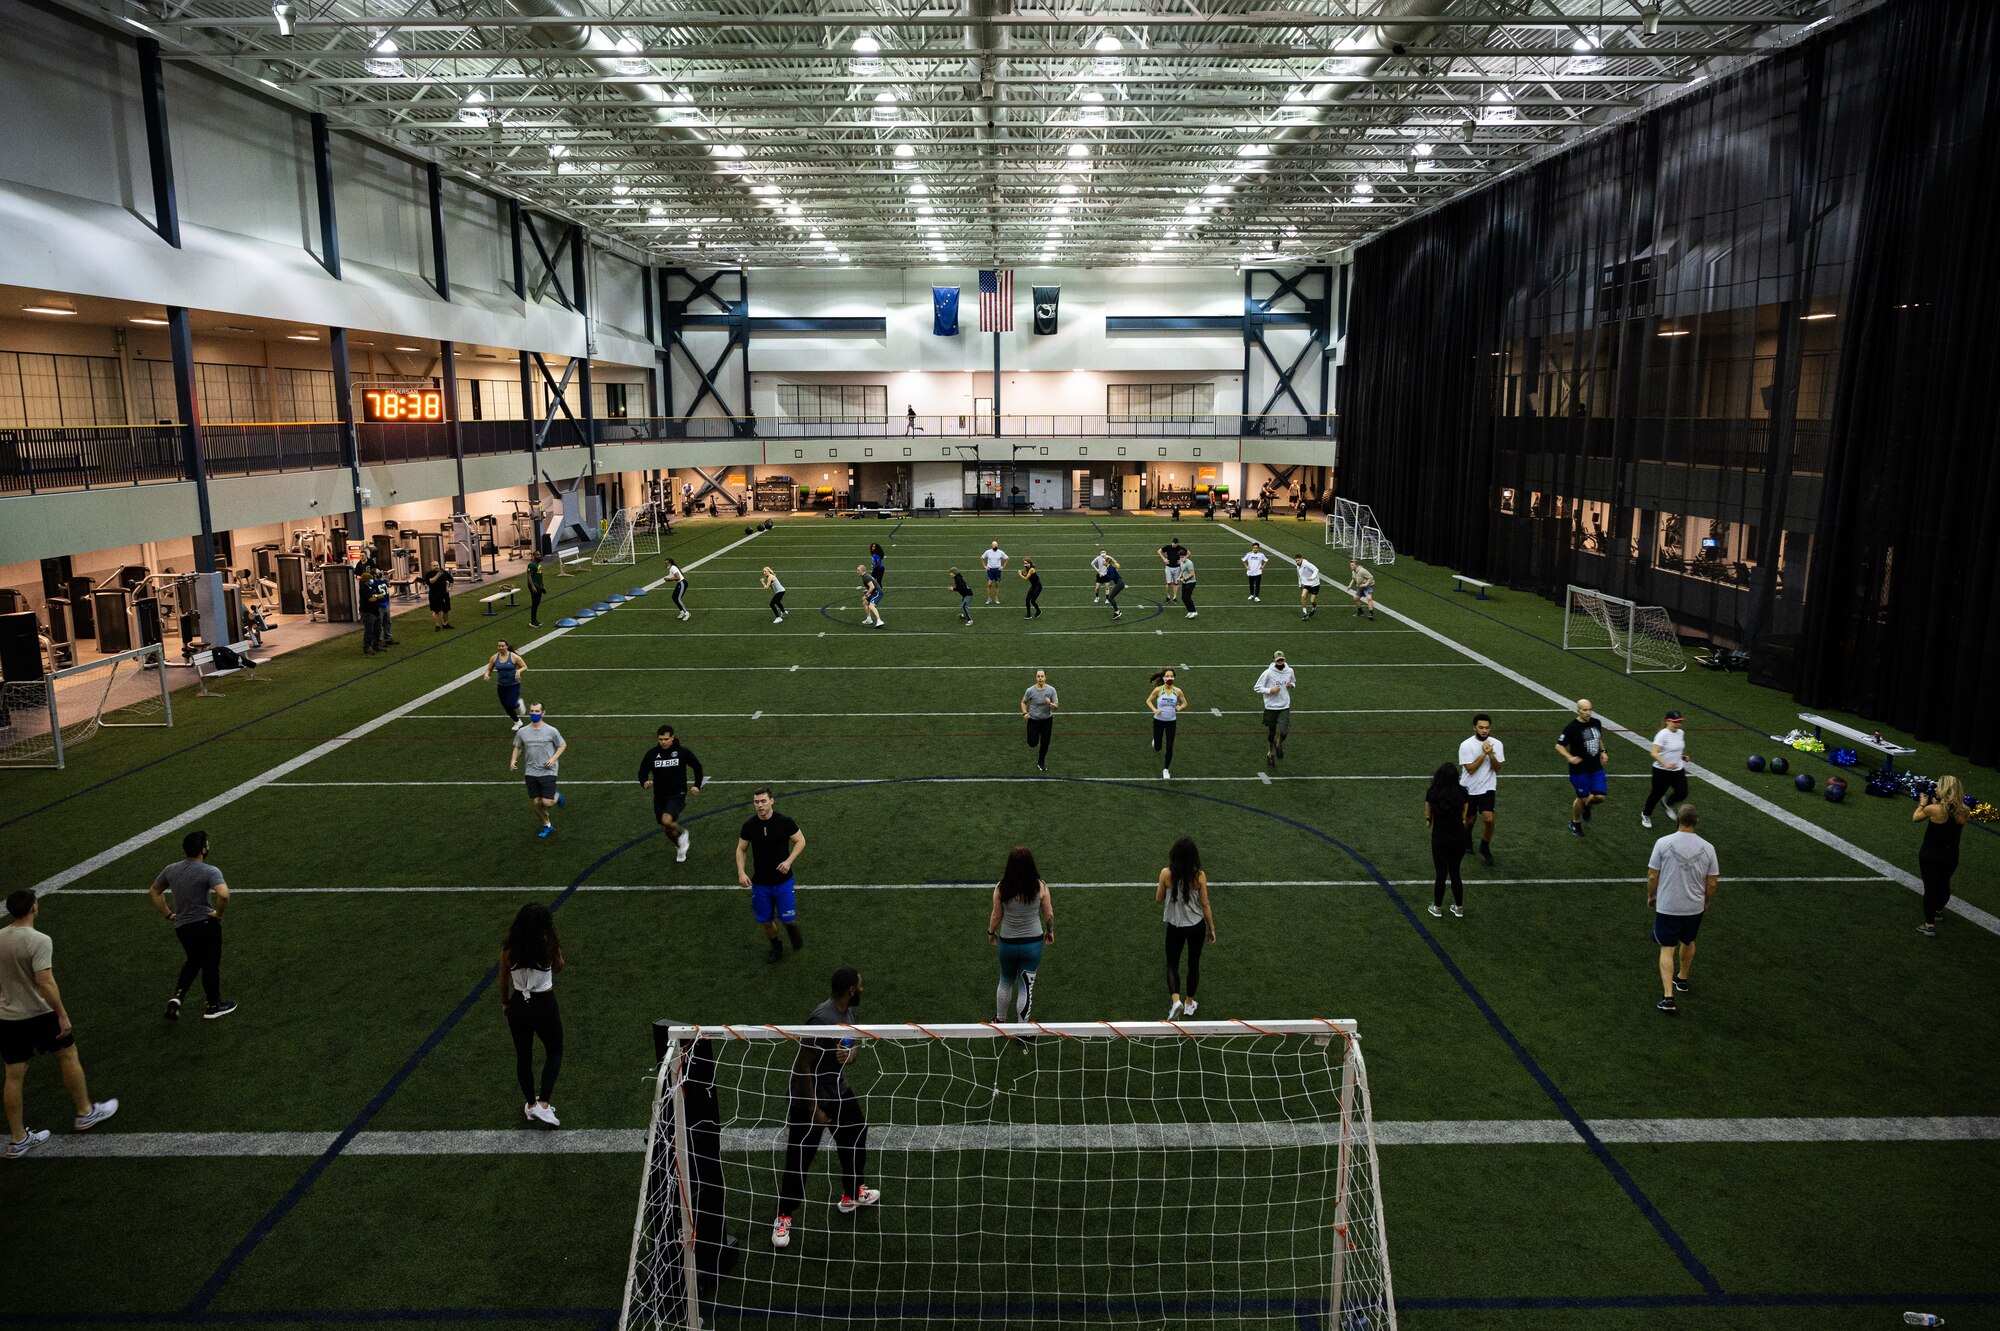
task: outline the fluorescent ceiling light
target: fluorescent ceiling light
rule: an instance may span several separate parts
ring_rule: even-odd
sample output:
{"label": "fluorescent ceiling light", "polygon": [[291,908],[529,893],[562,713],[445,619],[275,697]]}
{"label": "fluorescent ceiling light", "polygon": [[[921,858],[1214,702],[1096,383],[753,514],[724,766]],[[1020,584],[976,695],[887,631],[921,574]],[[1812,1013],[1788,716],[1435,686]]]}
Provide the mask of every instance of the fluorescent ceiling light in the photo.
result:
{"label": "fluorescent ceiling light", "polygon": [[920,197],[929,195],[929,188],[921,179],[910,182],[909,191],[912,196]]}
{"label": "fluorescent ceiling light", "polygon": [[566,145],[559,143],[550,143],[547,148],[547,153],[550,158],[559,159],[566,156],[568,152]]}
{"label": "fluorescent ceiling light", "polygon": [[1083,143],[1071,143],[1067,149],[1067,155],[1072,159],[1078,159],[1087,158],[1091,152],[1090,146]]}
{"label": "fluorescent ceiling light", "polygon": [[915,156],[915,148],[910,143],[897,143],[893,150],[893,155],[900,159],[909,159]]}
{"label": "fluorescent ceiling light", "polygon": [[1078,193],[1077,185],[1066,182],[1059,186],[1057,192],[1059,196],[1066,197],[1071,197]]}
{"label": "fluorescent ceiling light", "polygon": [[287,335],[285,339],[302,342],[316,342],[320,341],[318,333],[301,332]]}
{"label": "fluorescent ceiling light", "polygon": [[133,316],[128,319],[129,323],[152,327],[158,327],[167,326],[169,321],[164,318],[159,318],[148,316]]}
{"label": "fluorescent ceiling light", "polygon": [[77,309],[47,304],[38,304],[21,307],[24,312],[47,315],[64,316],[73,316],[78,313]]}
{"label": "fluorescent ceiling light", "polygon": [[485,126],[491,122],[492,112],[485,104],[487,100],[483,93],[475,89],[467,94],[458,112],[458,123],[473,126]]}
{"label": "fluorescent ceiling light", "polygon": [[1837,317],[1835,313],[1831,312],[1814,312],[1801,317],[1801,321],[1816,321],[1831,320]]}
{"label": "fluorescent ceiling light", "polygon": [[1677,329],[1663,328],[1658,331],[1657,336],[1664,338],[1689,336],[1692,330],[1686,329]]}
{"label": "fluorescent ceiling light", "polygon": [[397,345],[394,349],[400,352],[422,352],[424,348],[412,345]]}

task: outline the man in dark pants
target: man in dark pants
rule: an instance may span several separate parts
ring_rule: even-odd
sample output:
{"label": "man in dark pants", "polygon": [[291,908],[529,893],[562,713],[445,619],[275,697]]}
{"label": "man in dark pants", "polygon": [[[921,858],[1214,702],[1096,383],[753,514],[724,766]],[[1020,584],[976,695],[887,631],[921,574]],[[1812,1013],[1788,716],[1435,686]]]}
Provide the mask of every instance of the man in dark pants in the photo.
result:
{"label": "man in dark pants", "polygon": [[210,846],[206,832],[197,829],[183,836],[184,858],[163,868],[149,887],[152,904],[172,926],[186,957],[164,1015],[169,1020],[178,1020],[184,996],[198,974],[201,978],[206,1002],[204,1019],[217,1019],[235,1011],[237,1004],[222,1000],[219,975],[222,946],[221,918],[231,894],[221,871],[207,862]]}
{"label": "man in dark pants", "polygon": [[[805,1177],[819,1152],[821,1131],[831,1128],[839,1157],[842,1188],[837,1210],[848,1215],[880,1201],[879,1190],[866,1186],[867,1124],[861,1104],[847,1083],[844,1070],[857,1053],[851,1039],[801,1039],[791,1072],[787,1111],[787,1142],[785,1168],[771,1240],[774,1247],[789,1247],[794,1213],[805,1197]],[[808,1016],[807,1025],[847,1026],[855,1022],[862,991],[861,976],[852,968],[841,968],[831,977],[831,996]]]}
{"label": "man in dark pants", "polygon": [[[375,654],[384,648],[384,619],[377,611],[377,575],[372,560],[364,559],[356,568],[356,582],[364,639],[364,656]],[[387,585],[385,580],[381,585],[382,596],[387,597]]]}
{"label": "man in dark pants", "polygon": [[704,773],[698,757],[680,745],[672,725],[661,725],[656,734],[656,745],[645,752],[638,769],[638,779],[643,788],[652,789],[656,819],[669,840],[676,845],[675,862],[686,862],[690,838],[677,822],[690,794],[698,794]]}
{"label": "man in dark pants", "polygon": [[530,623],[532,627],[540,627],[539,608],[546,591],[546,585],[541,567],[541,553],[537,551],[529,555],[527,566],[527,580],[530,599]]}

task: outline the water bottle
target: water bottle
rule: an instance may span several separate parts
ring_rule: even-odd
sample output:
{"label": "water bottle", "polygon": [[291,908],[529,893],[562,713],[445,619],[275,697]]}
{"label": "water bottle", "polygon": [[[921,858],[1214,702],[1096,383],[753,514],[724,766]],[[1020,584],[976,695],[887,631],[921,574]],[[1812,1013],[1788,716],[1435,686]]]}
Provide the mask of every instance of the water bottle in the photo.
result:
{"label": "water bottle", "polygon": [[1935,1327],[1944,1325],[1943,1318],[1934,1314],[1911,1311],[1903,1313],[1903,1322],[1910,1326]]}

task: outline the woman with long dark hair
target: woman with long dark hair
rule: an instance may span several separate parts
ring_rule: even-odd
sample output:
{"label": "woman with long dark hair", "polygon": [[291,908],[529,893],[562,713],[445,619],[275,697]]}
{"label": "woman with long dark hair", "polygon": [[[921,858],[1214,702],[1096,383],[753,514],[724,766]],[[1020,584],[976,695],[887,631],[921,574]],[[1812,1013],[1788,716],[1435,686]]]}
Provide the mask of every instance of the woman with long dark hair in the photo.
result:
{"label": "woman with long dark hair", "polygon": [[1437,768],[1425,796],[1425,817],[1431,832],[1432,854],[1435,872],[1434,899],[1428,911],[1433,916],[1442,916],[1447,878],[1454,896],[1450,911],[1454,917],[1463,917],[1463,898],[1462,863],[1471,846],[1469,829],[1472,816],[1467,796],[1458,779],[1459,768],[1447,762]]}
{"label": "woman with long dark hair", "polygon": [[[549,1099],[562,1064],[563,1038],[561,1018],[553,988],[554,978],[565,963],[548,906],[533,902],[520,908],[503,942],[499,962],[503,1014],[515,1044],[518,1081],[524,1098],[525,1120],[552,1128],[560,1125]],[[537,1037],[544,1047],[544,1061],[538,1090],[533,1071],[533,1046]]]}
{"label": "woman with long dark hair", "polygon": [[1024,619],[1038,618],[1042,612],[1039,603],[1043,588],[1042,581],[1032,559],[1027,559],[1017,575],[1030,584],[1026,594]]}
{"label": "woman with long dark hair", "polygon": [[1179,713],[1188,706],[1187,694],[1176,685],[1174,670],[1170,667],[1152,675],[1151,680],[1154,686],[1147,699],[1147,705],[1152,715],[1153,748],[1162,755],[1162,778],[1169,780]]}
{"label": "woman with long dark hair", "polygon": [[[1167,1020],[1196,1014],[1200,958],[1205,943],[1217,940],[1206,876],[1194,840],[1183,835],[1170,849],[1168,866],[1160,871],[1155,900],[1163,904],[1163,918],[1166,929],[1166,971],[1170,990],[1171,1004]],[[1181,987],[1180,960],[1185,948],[1188,961],[1186,989]]]}
{"label": "woman with long dark hair", "polygon": [[1045,945],[1054,943],[1053,907],[1049,889],[1040,876],[1032,851],[1023,845],[1011,848],[1003,874],[993,893],[988,933],[989,943],[997,946],[999,954],[999,981],[996,991],[996,1022],[1031,1021],[1035,982]]}
{"label": "woman with long dark hair", "polygon": [[886,587],[885,551],[879,542],[872,542],[869,548],[870,570],[879,585]]}

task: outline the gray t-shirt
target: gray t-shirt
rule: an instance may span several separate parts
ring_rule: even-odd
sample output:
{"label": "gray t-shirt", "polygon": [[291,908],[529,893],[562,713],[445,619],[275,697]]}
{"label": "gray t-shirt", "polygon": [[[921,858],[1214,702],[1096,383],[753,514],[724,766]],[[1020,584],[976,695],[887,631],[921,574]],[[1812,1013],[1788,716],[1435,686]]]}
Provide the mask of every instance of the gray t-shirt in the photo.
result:
{"label": "gray t-shirt", "polygon": [[563,737],[553,726],[543,723],[540,727],[529,725],[514,733],[514,745],[522,751],[526,775],[552,777],[558,775],[557,766],[552,757],[564,743]]}
{"label": "gray t-shirt", "polygon": [[1694,832],[1678,830],[1657,840],[1649,860],[1649,868],[1659,873],[1655,909],[1660,915],[1693,916],[1705,913],[1707,894],[1706,880],[1710,876],[1719,876],[1719,864],[1714,846]]}
{"label": "gray t-shirt", "polygon": [[52,967],[53,942],[50,937],[26,925],[10,925],[0,928],[0,1020],[17,1021],[31,1019],[53,1010],[33,984],[34,973]]}
{"label": "gray t-shirt", "polygon": [[1203,923],[1205,919],[1202,909],[1198,883],[1182,883],[1177,881],[1169,885],[1164,902],[1163,919],[1166,924],[1183,928],[1189,928]]}
{"label": "gray t-shirt", "polygon": [[1020,942],[1040,941],[1044,936],[1044,929],[1040,914],[1040,891],[1024,900],[1003,898],[998,936],[1001,941]]}
{"label": "gray t-shirt", "polygon": [[171,922],[175,928],[208,920],[211,909],[210,892],[217,885],[224,883],[226,877],[220,870],[203,861],[183,859],[166,866],[156,877],[155,884],[171,898],[173,906]]}
{"label": "gray t-shirt", "polygon": [[1050,718],[1058,697],[1056,689],[1049,686],[1031,686],[1024,692],[1023,699],[1028,707],[1028,715],[1030,719],[1045,720]]}

